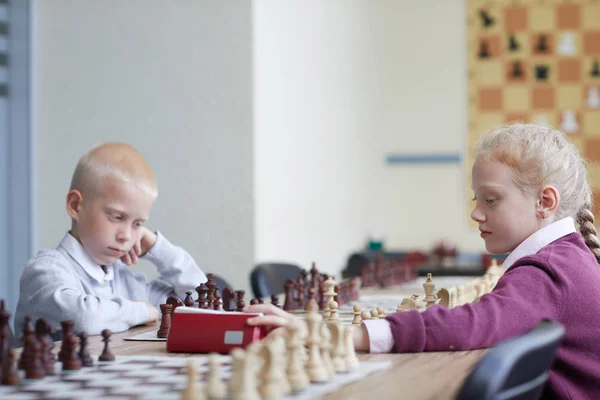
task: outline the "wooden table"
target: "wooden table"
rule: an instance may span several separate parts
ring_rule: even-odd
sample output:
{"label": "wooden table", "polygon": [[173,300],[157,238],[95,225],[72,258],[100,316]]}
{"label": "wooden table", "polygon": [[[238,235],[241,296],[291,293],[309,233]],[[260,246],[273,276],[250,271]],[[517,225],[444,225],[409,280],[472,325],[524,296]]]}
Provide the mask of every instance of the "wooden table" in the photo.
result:
{"label": "wooden table", "polygon": [[[481,357],[486,350],[475,351],[392,354],[359,354],[359,360],[382,361],[391,360],[393,364],[390,368],[371,375],[365,379],[348,385],[336,392],[325,396],[324,400],[363,400],[367,398],[378,399],[408,399],[412,400],[427,399],[436,400],[453,399],[456,393],[473,366]],[[167,353],[164,342],[126,341],[122,339],[148,331],[157,330],[157,326],[151,327],[137,327],[121,333],[113,334],[110,344],[111,351],[117,357],[121,355],[140,355],[185,357],[190,354],[174,353]],[[103,346],[100,336],[89,337],[89,352],[96,357],[102,352]],[[59,341],[56,348],[60,347]]]}

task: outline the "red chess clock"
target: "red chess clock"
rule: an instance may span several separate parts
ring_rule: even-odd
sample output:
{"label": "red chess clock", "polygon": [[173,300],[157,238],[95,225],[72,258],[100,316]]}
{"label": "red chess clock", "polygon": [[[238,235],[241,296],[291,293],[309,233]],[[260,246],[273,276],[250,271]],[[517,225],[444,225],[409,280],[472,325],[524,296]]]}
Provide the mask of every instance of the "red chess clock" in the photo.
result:
{"label": "red chess clock", "polygon": [[186,307],[178,307],[173,315],[167,341],[167,351],[172,352],[201,353],[208,353],[215,352],[227,355],[233,348],[239,347],[244,348],[251,343],[266,337],[266,329],[262,327],[253,327],[246,324],[247,319],[261,315],[260,313],[228,312]]}

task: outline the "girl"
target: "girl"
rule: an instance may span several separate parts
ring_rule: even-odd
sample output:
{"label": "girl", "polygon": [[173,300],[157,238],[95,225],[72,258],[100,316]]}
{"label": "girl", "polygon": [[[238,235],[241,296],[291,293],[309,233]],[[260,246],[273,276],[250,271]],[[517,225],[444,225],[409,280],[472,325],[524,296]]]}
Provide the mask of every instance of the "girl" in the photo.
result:
{"label": "girl", "polygon": [[[384,319],[363,321],[360,329],[355,329],[355,349],[373,352],[406,352],[468,350],[490,347],[501,341],[529,331],[544,318],[550,318],[564,325],[566,333],[555,359],[543,398],[576,399],[600,398],[600,311],[600,299],[595,294],[600,286],[600,247],[591,210],[592,199],[585,166],[575,146],[569,143],[561,132],[531,124],[513,124],[495,129],[481,137],[476,146],[476,157],[472,171],[472,186],[475,204],[471,217],[477,222],[487,250],[493,254],[510,253],[504,263],[505,272],[492,292],[481,297],[480,301],[449,310],[441,306],[435,306],[423,312],[415,311],[391,314]],[[269,305],[248,306],[248,311],[265,313],[248,321],[251,325],[285,326],[293,316]],[[575,222],[579,227],[579,233],[575,229]]]}

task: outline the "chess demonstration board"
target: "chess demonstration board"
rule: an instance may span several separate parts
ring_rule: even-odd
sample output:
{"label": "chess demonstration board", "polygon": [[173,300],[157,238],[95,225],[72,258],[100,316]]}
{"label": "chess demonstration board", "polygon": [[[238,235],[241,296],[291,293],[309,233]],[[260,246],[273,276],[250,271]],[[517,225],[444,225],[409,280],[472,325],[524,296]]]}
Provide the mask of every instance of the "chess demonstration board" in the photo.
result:
{"label": "chess demonstration board", "polygon": [[[77,371],[61,372],[61,363],[56,364],[57,375],[49,376],[39,380],[23,380],[21,386],[0,386],[0,398],[4,400],[39,399],[74,400],[113,399],[181,400],[181,393],[187,386],[186,366],[191,359],[195,362],[198,373],[198,387],[203,388],[206,381],[208,356],[180,357],[136,356],[118,356],[114,362],[96,362],[95,366]],[[317,399],[349,383],[363,379],[373,373],[390,367],[392,362],[378,362],[362,361],[357,368],[351,372],[336,375],[328,382],[321,384],[312,384],[304,391],[284,397],[283,400],[294,400]],[[227,381],[231,376],[232,357],[219,355],[221,363],[222,380]]]}
{"label": "chess demonstration board", "polygon": [[594,191],[595,209],[600,205],[600,108],[600,2],[596,0],[467,0],[468,107],[469,121],[466,160],[468,211],[472,211],[471,170],[473,159],[473,148],[478,136],[492,128],[508,122],[519,121],[530,122],[559,128],[568,134],[589,164],[590,182]]}

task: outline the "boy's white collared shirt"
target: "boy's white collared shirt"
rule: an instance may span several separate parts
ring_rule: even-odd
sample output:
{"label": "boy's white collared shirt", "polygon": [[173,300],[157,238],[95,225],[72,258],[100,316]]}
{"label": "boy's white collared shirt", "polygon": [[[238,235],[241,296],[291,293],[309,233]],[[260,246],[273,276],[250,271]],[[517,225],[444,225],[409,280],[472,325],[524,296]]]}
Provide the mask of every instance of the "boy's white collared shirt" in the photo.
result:
{"label": "boy's white collared shirt", "polygon": [[[525,240],[511,252],[504,262],[503,266],[506,270],[519,259],[523,257],[535,254],[545,246],[562,237],[576,231],[574,221],[572,217],[566,217],[551,224],[537,231]],[[390,353],[394,345],[394,341],[389,322],[384,319],[378,319],[376,320],[367,320],[363,321],[368,332],[371,353]]]}
{"label": "boy's white collared shirt", "polygon": [[106,274],[103,270],[100,265],[91,259],[81,244],[68,232],[67,232],[65,236],[58,246],[63,248],[75,262],[77,262],[89,276],[99,283],[113,280],[114,275],[113,265],[106,265]]}

